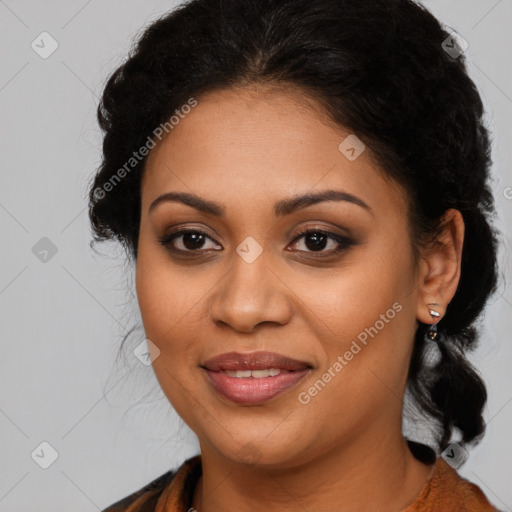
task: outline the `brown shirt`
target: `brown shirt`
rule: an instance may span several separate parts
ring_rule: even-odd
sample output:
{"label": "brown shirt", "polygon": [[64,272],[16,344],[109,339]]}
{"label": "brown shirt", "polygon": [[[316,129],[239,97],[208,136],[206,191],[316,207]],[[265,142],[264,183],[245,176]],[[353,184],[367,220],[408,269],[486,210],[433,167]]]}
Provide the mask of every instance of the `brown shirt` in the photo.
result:
{"label": "brown shirt", "polygon": [[[202,472],[201,463],[201,456],[197,455],[184,462],[176,472],[169,471],[138,491],[119,501],[101,512],[197,512],[192,507],[192,500],[196,484]],[[460,477],[454,469],[440,457],[436,463],[433,474],[420,493],[417,499],[402,512],[494,512],[498,511],[488,501],[478,486]]]}

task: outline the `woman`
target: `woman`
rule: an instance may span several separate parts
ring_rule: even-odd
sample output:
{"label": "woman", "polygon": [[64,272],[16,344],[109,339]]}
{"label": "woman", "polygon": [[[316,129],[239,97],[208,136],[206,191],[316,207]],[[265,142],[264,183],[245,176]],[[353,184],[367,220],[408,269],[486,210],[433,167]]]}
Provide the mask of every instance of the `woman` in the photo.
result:
{"label": "woman", "polygon": [[[98,112],[104,137],[103,160],[90,191],[90,216],[97,240],[118,239],[135,262],[137,295],[155,375],[173,407],[199,438],[201,453],[105,510],[114,511],[326,510],[343,511],[495,510],[476,485],[462,479],[440,455],[446,448],[451,456],[482,437],[486,387],[464,357],[478,340],[474,324],[496,284],[496,235],[488,219],[495,209],[488,184],[490,162],[488,133],[482,123],[482,100],[466,72],[461,40],[445,31],[427,10],[410,0],[192,0],[149,26],[124,64],[108,80]],[[434,435],[431,447],[405,438],[401,421],[413,410],[429,420]]]}

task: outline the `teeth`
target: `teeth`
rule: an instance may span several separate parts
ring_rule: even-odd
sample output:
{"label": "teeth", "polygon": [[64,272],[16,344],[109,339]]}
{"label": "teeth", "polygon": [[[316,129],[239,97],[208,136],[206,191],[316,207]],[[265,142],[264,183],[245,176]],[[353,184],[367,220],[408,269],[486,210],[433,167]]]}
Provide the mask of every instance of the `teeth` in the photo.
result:
{"label": "teeth", "polygon": [[269,377],[269,370],[265,369],[261,370],[252,370],[251,373],[252,377],[256,378],[260,378]]}
{"label": "teeth", "polygon": [[255,370],[248,370],[238,371],[226,370],[225,373],[230,377],[243,378],[247,378],[251,377],[256,378],[260,378],[271,377],[279,375],[283,371],[275,368],[269,368],[271,369]]}

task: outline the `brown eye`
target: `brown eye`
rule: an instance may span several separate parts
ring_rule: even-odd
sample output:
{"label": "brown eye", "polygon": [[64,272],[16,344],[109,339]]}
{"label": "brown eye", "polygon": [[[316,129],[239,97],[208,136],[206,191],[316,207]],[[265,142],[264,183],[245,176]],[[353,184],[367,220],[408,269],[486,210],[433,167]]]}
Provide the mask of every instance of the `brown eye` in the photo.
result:
{"label": "brown eye", "polygon": [[[211,250],[213,247],[204,247],[207,240],[212,240],[208,234],[202,231],[189,229],[187,230],[182,230],[167,234],[159,240],[161,244],[170,250],[178,252],[199,252],[199,250]],[[219,250],[217,249],[213,248],[213,250]]]}
{"label": "brown eye", "polygon": [[[299,233],[292,243],[300,245],[306,249],[298,249],[299,251],[306,252],[331,254],[339,252],[351,246],[355,245],[354,241],[339,234],[321,229],[313,229],[309,228]],[[300,244],[296,241],[304,239],[304,243]],[[323,250],[327,248],[329,250]]]}

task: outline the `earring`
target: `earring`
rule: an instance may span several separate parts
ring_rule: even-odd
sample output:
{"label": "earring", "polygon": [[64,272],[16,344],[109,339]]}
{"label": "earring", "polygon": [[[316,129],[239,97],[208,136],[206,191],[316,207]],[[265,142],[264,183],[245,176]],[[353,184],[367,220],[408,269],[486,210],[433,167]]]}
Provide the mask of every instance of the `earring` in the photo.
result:
{"label": "earring", "polygon": [[[428,339],[432,341],[434,341],[438,339],[439,334],[437,328],[437,323],[439,322],[440,314],[440,313],[432,309],[429,309],[429,313],[432,317],[434,319],[439,319],[433,325],[432,323],[426,334]],[[440,306],[440,304],[436,303],[429,303],[428,305],[436,306]]]}

